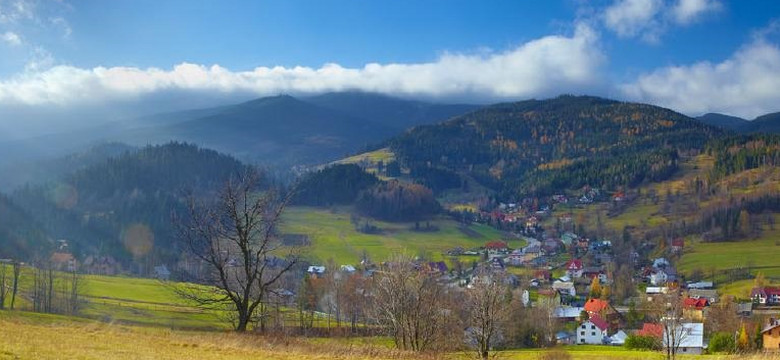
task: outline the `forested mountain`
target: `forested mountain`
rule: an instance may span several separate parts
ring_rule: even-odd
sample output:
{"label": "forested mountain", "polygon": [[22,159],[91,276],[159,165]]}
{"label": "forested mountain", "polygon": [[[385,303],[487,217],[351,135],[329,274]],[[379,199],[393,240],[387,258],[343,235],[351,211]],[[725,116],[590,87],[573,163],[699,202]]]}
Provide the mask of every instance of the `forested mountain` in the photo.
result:
{"label": "forested mountain", "polygon": [[[185,214],[185,200],[188,193],[199,195],[211,194],[222,186],[230,177],[247,171],[247,167],[232,157],[191,145],[179,143],[170,143],[165,145],[148,146],[135,152],[128,152],[76,171],[64,177],[59,181],[43,185],[27,186],[14,193],[13,198],[22,207],[40,224],[41,228],[53,237],[69,240],[72,249],[77,256],[84,254],[106,254],[128,262],[132,259],[140,261],[140,257],[167,258],[175,255],[175,230],[172,221],[173,213]],[[127,230],[135,226],[147,230],[153,240],[151,250],[146,254],[133,254],[125,236]]]}
{"label": "forested mountain", "polygon": [[739,130],[744,133],[780,133],[780,112],[776,112],[760,116],[740,128]]}
{"label": "forested mountain", "polygon": [[327,108],[339,111],[353,116],[396,129],[400,132],[414,126],[436,123],[476,109],[480,106],[460,104],[440,104],[396,98],[379,94],[360,92],[340,92],[336,93],[329,93],[303,99],[306,101]]}
{"label": "forested mountain", "polygon": [[462,174],[468,175],[507,198],[529,195],[546,195],[567,189],[576,189],[587,185],[615,189],[624,186],[634,186],[645,181],[656,181],[666,179],[676,171],[678,157],[683,153],[701,151],[709,140],[722,135],[723,131],[667,109],[644,104],[626,103],[588,96],[562,96],[549,100],[533,100],[489,106],[440,124],[417,127],[390,141],[392,149],[412,173],[438,169],[438,178],[454,186],[461,183],[450,178]]}
{"label": "forested mountain", "polygon": [[749,124],[749,121],[742,118],[716,113],[708,113],[698,117],[696,119],[708,125],[731,130],[739,130],[740,128]]}
{"label": "forested mountain", "polygon": [[18,257],[16,258],[30,259],[37,254],[45,253],[51,248],[52,243],[46,234],[32,218],[31,216],[5,196],[0,193],[0,259]]}
{"label": "forested mountain", "polygon": [[106,159],[137,150],[135,147],[120,143],[103,143],[91,147],[85,151],[81,151],[47,160],[27,161],[3,166],[0,171],[3,175],[0,179],[0,190],[9,193],[18,187],[25,184],[40,184],[57,180],[63,176],[72,172],[106,160]]}

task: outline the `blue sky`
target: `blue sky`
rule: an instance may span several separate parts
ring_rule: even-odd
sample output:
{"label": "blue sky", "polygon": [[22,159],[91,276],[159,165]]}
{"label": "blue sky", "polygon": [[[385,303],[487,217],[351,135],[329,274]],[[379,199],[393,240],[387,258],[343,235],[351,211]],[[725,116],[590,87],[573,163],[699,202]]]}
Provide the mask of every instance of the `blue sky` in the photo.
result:
{"label": "blue sky", "polygon": [[618,0],[504,1],[424,0],[362,1],[353,0],[203,1],[0,0],[0,105],[20,109],[104,108],[110,104],[147,102],[158,96],[215,94],[215,98],[261,96],[282,93],[303,94],[354,89],[444,101],[490,102],[554,96],[561,93],[590,94],[658,104],[692,115],[713,111],[751,118],[780,108],[780,24],[780,1],[676,0]]}

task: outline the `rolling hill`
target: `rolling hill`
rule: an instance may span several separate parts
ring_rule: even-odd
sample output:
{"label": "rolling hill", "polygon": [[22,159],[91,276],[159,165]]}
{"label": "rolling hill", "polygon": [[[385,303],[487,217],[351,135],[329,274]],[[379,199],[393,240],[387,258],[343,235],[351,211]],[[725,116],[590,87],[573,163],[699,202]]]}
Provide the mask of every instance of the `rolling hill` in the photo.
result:
{"label": "rolling hill", "polygon": [[[148,146],[137,151],[124,153],[71,172],[58,180],[39,185],[26,186],[14,192],[11,199],[31,217],[29,221],[39,223],[37,227],[55,239],[68,239],[74,254],[106,254],[126,263],[143,258],[147,255],[165,259],[177,256],[174,243],[176,232],[172,217],[174,212],[185,214],[185,201],[188,191],[197,196],[209,194],[220,188],[229,177],[246,171],[246,166],[230,156],[183,143],[170,143],[165,145]],[[150,248],[143,254],[133,254],[132,247],[127,242],[126,231],[132,228],[140,229],[146,238],[142,239]],[[23,219],[14,219],[11,224],[25,224]],[[13,254],[20,257],[25,254]]]}
{"label": "rolling hill", "polygon": [[740,128],[749,124],[749,121],[742,118],[716,113],[708,113],[698,117],[696,119],[708,125],[709,125],[725,129],[738,131]]}
{"label": "rolling hill", "polygon": [[506,199],[527,195],[549,195],[553,192],[590,186],[614,189],[625,186],[633,187],[643,182],[664,180],[676,172],[678,158],[683,153],[701,151],[709,140],[722,135],[723,131],[667,109],[644,104],[628,103],[587,96],[563,96],[552,99],[499,104],[482,108],[440,124],[416,127],[390,141],[392,151],[410,170],[411,175],[434,189],[458,187],[462,181],[452,179],[465,175],[477,180],[480,184],[497,191]]}
{"label": "rolling hill", "polygon": [[341,92],[337,93],[329,93],[302,99],[305,101],[326,108],[338,111],[395,129],[400,132],[414,126],[430,124],[444,121],[452,117],[472,111],[480,107],[475,105],[457,104],[440,104],[396,98],[379,94],[360,92]]}

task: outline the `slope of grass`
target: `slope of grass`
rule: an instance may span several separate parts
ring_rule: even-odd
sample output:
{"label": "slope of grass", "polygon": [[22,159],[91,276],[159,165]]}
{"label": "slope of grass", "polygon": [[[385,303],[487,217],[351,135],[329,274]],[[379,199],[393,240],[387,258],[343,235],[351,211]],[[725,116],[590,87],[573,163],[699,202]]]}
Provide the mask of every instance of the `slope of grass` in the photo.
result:
{"label": "slope of grass", "polygon": [[[780,228],[771,229],[765,228],[757,239],[728,242],[707,243],[699,242],[688,242],[686,249],[677,267],[684,273],[689,273],[697,268],[703,270],[705,274],[712,269],[720,270],[734,268],[750,268],[753,274],[760,270],[767,278],[780,279],[780,261],[778,261],[778,253],[780,253]],[[775,217],[780,220],[780,215]]]}
{"label": "slope of grass", "polygon": [[[392,349],[386,338],[347,338],[333,339],[277,338],[227,332],[186,331],[110,324],[88,321],[61,316],[16,312],[0,311],[0,359],[148,359],[152,360],[171,359],[322,359],[470,359],[472,353],[455,353],[432,356],[403,352]],[[535,359],[558,358],[550,355],[566,353],[570,359],[662,359],[663,355],[656,352],[631,351],[620,347],[598,346],[566,346],[553,349],[530,349],[503,351],[497,355],[502,359]],[[737,359],[733,356],[706,356],[707,359]],[[740,356],[741,359],[768,359],[772,357],[756,356]],[[701,357],[680,356],[684,359]]]}
{"label": "slope of grass", "polygon": [[[425,253],[435,259],[443,259],[442,251],[459,246],[466,248],[482,246],[488,241],[499,240],[503,236],[501,232],[485,225],[474,225],[463,228],[456,222],[446,218],[438,218],[430,221],[431,225],[437,227],[438,231],[413,231],[415,223],[390,223],[372,220],[372,224],[382,229],[380,234],[367,234],[356,231],[350,220],[350,213],[345,209],[327,210],[327,209],[303,207],[292,207],[287,209],[283,230],[288,233],[305,234],[310,236],[312,243],[308,256],[314,261],[323,262],[331,258],[338,264],[355,264],[359,262],[364,251],[375,261],[385,261],[393,252],[405,252],[414,255]],[[510,240],[510,248],[522,245],[521,240]],[[425,226],[427,222],[420,222],[421,227]]]}

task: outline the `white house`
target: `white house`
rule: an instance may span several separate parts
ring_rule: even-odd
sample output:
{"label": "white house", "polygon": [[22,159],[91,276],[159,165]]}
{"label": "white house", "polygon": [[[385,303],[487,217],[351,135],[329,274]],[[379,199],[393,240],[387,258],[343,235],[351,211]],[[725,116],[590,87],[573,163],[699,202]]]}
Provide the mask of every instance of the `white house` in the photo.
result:
{"label": "white house", "polygon": [[619,331],[611,336],[610,337],[610,345],[619,346],[623,346],[628,336],[623,330],[619,330]]}
{"label": "white house", "polygon": [[576,341],[577,344],[603,344],[604,340],[607,336],[608,328],[608,323],[597,315],[592,315],[590,319],[580,324],[576,331],[577,340]]}
{"label": "white house", "polygon": [[654,272],[649,276],[650,283],[655,286],[657,286],[662,285],[666,283],[668,279],[668,277],[667,273],[663,270],[658,270]]}
{"label": "white house", "polygon": [[653,268],[659,269],[657,268],[663,268],[669,266],[670,264],[668,260],[664,258],[655,258],[653,262]]}
{"label": "white house", "polygon": [[703,323],[684,323],[675,328],[673,334],[667,334],[666,330],[664,330],[663,337],[664,348],[672,340],[678,343],[677,350],[677,354],[689,354],[698,355],[702,354],[704,345],[703,338]]}
{"label": "white house", "polygon": [[565,295],[576,296],[576,290],[573,282],[566,282],[558,280],[556,280],[552,285],[553,289],[560,292]]}
{"label": "white house", "polygon": [[583,273],[583,265],[581,260],[577,259],[572,259],[565,264],[566,275],[573,279],[582,277]]}

